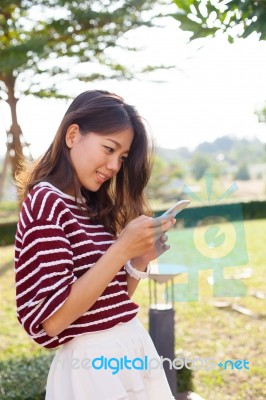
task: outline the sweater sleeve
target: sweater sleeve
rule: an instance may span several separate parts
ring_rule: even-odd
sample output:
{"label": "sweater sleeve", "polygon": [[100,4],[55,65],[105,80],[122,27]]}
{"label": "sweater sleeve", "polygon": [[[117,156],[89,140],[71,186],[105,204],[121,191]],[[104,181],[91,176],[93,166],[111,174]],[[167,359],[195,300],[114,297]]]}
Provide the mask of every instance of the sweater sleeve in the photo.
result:
{"label": "sweater sleeve", "polygon": [[73,256],[69,241],[61,227],[49,221],[40,219],[31,222],[21,237],[16,236],[16,257],[15,261],[17,316],[19,321],[30,336],[35,338],[44,334],[42,322],[47,319],[61,307],[67,298],[71,289],[71,285],[76,279],[73,273]]}

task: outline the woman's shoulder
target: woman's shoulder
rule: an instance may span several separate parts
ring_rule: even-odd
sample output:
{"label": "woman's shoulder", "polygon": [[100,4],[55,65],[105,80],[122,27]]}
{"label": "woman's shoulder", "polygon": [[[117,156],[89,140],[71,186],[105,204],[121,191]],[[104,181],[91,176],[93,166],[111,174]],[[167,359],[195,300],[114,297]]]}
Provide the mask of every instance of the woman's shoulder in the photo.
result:
{"label": "woman's shoulder", "polygon": [[50,183],[46,182],[40,182],[32,188],[24,202],[21,210],[25,209],[30,212],[34,220],[45,219],[51,219],[52,216],[57,214],[59,210],[67,206],[66,201],[68,196],[66,195]]}
{"label": "woman's shoulder", "polygon": [[28,201],[30,202],[33,207],[37,205],[41,206],[41,205],[44,201],[49,202],[49,203],[62,198],[62,192],[54,186],[48,182],[40,182],[33,187],[29,193],[27,197]]}

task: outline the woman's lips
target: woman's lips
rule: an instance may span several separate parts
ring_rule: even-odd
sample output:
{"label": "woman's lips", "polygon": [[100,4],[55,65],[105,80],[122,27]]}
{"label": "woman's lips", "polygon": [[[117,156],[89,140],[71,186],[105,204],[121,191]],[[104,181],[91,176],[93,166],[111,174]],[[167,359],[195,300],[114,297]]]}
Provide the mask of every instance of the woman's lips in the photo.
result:
{"label": "woman's lips", "polygon": [[98,171],[96,171],[97,179],[100,183],[102,183],[107,180],[111,178],[111,176],[108,176],[103,174]]}

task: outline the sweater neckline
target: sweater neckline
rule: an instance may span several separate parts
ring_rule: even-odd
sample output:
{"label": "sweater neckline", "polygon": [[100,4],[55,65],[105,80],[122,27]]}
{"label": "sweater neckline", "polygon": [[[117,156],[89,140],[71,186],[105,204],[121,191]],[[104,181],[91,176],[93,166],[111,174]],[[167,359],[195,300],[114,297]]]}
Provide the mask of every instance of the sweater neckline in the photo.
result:
{"label": "sweater neckline", "polygon": [[[76,198],[73,196],[67,194],[63,192],[55,186],[49,182],[43,181],[45,182],[41,182],[34,186],[37,187],[47,187],[47,186],[51,188],[51,189],[59,194],[60,194],[61,197],[71,200],[74,202],[76,202]],[[87,201],[86,200],[83,196],[82,198],[77,198],[77,202],[81,204],[83,204]]]}

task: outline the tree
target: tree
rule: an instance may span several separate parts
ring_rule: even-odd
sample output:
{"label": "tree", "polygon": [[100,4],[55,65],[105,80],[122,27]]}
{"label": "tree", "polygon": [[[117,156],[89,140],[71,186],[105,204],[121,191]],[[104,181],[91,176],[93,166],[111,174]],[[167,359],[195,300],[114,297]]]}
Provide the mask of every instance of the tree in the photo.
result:
{"label": "tree", "polygon": [[211,163],[209,159],[206,155],[199,153],[195,153],[192,158],[191,161],[192,169],[191,167],[191,172],[193,176],[196,180],[200,180],[204,175],[210,167]]}
{"label": "tree", "polygon": [[235,179],[238,180],[249,180],[250,178],[249,172],[247,166],[244,164],[242,164],[239,168],[235,175]]}
{"label": "tree", "polygon": [[208,36],[213,36],[222,31],[227,34],[229,42],[233,42],[234,37],[238,37],[245,38],[254,32],[257,32],[261,41],[266,39],[266,0],[173,0],[179,10],[172,16],[180,22],[180,29],[193,32],[191,40]]}
{"label": "tree", "polygon": [[[226,34],[229,42],[233,43],[235,38],[246,38],[256,31],[260,40],[266,40],[266,0],[172,0],[177,6],[177,12],[171,15],[180,23],[180,28],[185,31],[188,31],[192,33],[190,40],[211,36],[215,36],[221,32]],[[256,112],[259,122],[266,123],[266,105],[264,108]],[[242,169],[239,171],[242,173]]]}
{"label": "tree", "polygon": [[265,123],[266,125],[266,103],[264,107],[264,108],[255,112],[255,113],[257,116],[260,123]]}
{"label": "tree", "polygon": [[179,162],[175,162],[173,161],[169,162],[164,160],[163,158],[156,154],[154,161],[153,167],[152,174],[148,183],[147,188],[147,193],[148,197],[154,200],[162,200],[166,198],[170,195],[170,191],[171,191],[169,187],[172,182],[183,177],[184,173],[183,169]]}
{"label": "tree", "polygon": [[167,164],[160,156],[156,155],[154,161],[153,165],[152,174],[148,183],[146,190],[149,197],[149,198],[154,199],[161,199],[164,193],[164,187],[167,182],[167,177],[165,173],[165,171]]}
{"label": "tree", "polygon": [[[20,162],[23,158],[22,134],[17,117],[17,101],[24,95],[33,95],[39,97],[67,97],[65,93],[58,89],[60,81],[77,79],[82,81],[89,82],[96,79],[129,77],[133,77],[125,66],[113,61],[109,54],[111,49],[124,49],[131,50],[127,44],[124,34],[140,26],[150,27],[154,25],[145,15],[144,11],[152,11],[155,2],[151,0],[74,0],[2,0],[0,14],[0,98],[10,105],[12,124],[8,133],[8,154],[12,162],[12,171],[14,175]],[[77,66],[86,65],[86,73],[73,72]]]}

